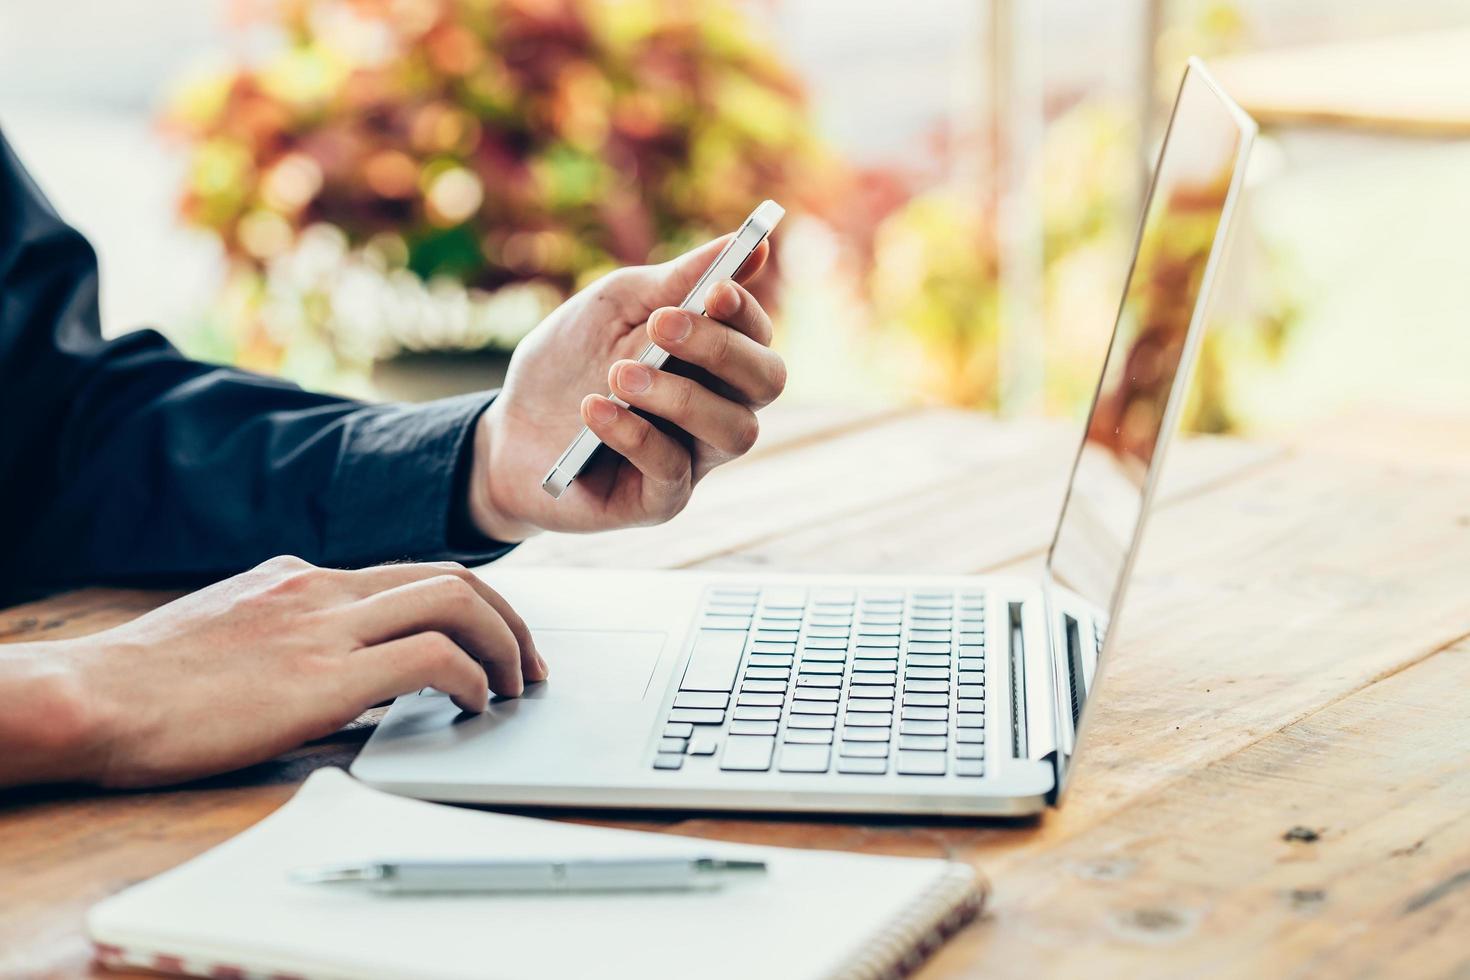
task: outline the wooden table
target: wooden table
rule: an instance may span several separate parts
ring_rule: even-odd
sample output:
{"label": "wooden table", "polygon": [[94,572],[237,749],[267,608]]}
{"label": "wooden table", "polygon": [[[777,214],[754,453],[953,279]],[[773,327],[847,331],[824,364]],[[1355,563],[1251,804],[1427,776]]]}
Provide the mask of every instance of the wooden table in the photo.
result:
{"label": "wooden table", "polygon": [[[1065,806],[1035,822],[1012,824],[655,817],[628,824],[697,836],[962,859],[982,868],[995,885],[989,910],[926,965],[924,976],[1072,974],[1111,975],[1462,973],[1470,968],[1470,610],[1470,418],[1391,418],[1365,413],[1286,445],[1199,438],[1178,444],[1136,577],[1114,661]],[[510,561],[753,569],[974,572],[1035,566],[1052,525],[1074,437],[1070,425],[1008,424],[945,410],[852,416],[791,410],[773,417],[758,451],[705,484],[689,511],[668,526],[576,541],[548,538],[521,549]],[[81,917],[95,900],[191,857],[271,812],[315,766],[347,764],[364,737],[359,729],[244,773],[171,791],[131,794],[49,791],[12,793],[0,807],[0,975],[77,975],[90,969]],[[161,600],[156,594],[94,590],[0,613],[0,636],[12,640],[81,634],[122,621]]]}
{"label": "wooden table", "polygon": [[1459,29],[1423,34],[1397,34],[1360,40],[1269,49],[1213,59],[1209,63],[1225,88],[1262,126],[1313,126],[1424,137],[1463,138],[1470,136],[1470,30]]}

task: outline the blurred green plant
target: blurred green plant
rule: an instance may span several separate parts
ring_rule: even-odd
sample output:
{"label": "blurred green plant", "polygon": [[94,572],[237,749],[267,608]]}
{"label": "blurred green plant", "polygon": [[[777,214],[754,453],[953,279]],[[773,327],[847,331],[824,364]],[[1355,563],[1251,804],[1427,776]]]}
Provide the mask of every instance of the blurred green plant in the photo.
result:
{"label": "blurred green plant", "polygon": [[[190,82],[179,92],[165,119],[189,146],[190,164],[180,210],[187,221],[217,234],[232,265],[227,307],[213,313],[210,346],[252,366],[280,371],[294,347],[325,345],[338,361],[365,362],[403,348],[510,346],[565,294],[615,266],[666,257],[734,226],[763,197],[779,197],[790,206],[812,198],[826,156],[813,138],[799,83],[726,0],[276,0],[255,14],[278,32],[280,43],[265,59]],[[491,294],[508,288],[514,296],[495,307]]]}

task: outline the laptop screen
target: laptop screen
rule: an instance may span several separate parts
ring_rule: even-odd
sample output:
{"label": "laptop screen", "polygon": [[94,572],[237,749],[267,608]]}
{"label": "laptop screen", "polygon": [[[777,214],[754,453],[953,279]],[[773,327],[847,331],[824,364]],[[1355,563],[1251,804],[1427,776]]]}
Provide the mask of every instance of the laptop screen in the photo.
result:
{"label": "laptop screen", "polygon": [[1119,602],[1163,449],[1186,394],[1184,383],[1203,323],[1208,287],[1255,126],[1193,62],[1184,77],[1160,155],[1123,300],[1048,561],[1053,599],[1054,660],[1063,672],[1060,694],[1071,696],[1070,714],[1074,729],[1093,681],[1105,633]]}

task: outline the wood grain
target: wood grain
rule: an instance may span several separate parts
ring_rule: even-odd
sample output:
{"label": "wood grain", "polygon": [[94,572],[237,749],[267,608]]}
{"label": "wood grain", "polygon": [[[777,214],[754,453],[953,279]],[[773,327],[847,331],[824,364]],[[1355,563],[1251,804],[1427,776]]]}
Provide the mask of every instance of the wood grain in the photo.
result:
{"label": "wood grain", "polygon": [[[1353,430],[1280,446],[1211,438],[1183,440],[1171,461],[1066,804],[1041,820],[1017,823],[652,817],[634,821],[580,813],[575,819],[742,841],[972,860],[995,884],[993,908],[924,968],[929,977],[1079,972],[1123,976],[1454,973],[1470,971],[1463,931],[1470,916],[1470,777],[1462,760],[1470,686],[1470,504],[1462,446],[1470,445],[1470,418],[1377,416]],[[582,539],[550,538],[519,550],[515,561],[779,569],[971,571],[1033,569],[1046,544],[1073,447],[1068,426],[1006,424],[950,411],[868,415],[816,411],[768,426],[771,444],[705,485],[688,512],[666,527]],[[0,800],[0,975],[83,975],[90,969],[81,916],[96,899],[176,864],[241,830],[280,804],[312,767],[347,764],[366,734],[357,729],[246,772],[171,791],[125,794],[53,789],[11,793]],[[168,597],[155,593],[91,590],[0,613],[0,639],[78,635],[122,621]]]}

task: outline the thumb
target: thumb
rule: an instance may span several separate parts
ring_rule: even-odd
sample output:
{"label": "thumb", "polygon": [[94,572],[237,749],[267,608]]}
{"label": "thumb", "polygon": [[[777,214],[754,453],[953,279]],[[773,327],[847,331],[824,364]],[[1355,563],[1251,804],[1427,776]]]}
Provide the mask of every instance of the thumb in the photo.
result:
{"label": "thumb", "polygon": [[[682,302],[702,276],[733,238],[735,234],[731,233],[715,239],[662,264],[647,267],[652,292],[649,298],[654,306],[671,306]],[[743,264],[734,279],[743,284],[754,278],[765,264],[769,251],[768,243],[763,241]]]}

